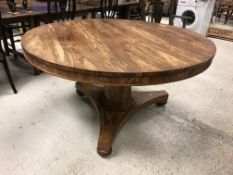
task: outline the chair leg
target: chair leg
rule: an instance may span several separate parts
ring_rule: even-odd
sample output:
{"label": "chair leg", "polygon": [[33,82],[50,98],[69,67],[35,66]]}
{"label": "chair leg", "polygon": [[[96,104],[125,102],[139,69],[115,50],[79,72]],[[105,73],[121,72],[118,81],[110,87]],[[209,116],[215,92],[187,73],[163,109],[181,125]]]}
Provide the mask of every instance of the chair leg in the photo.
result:
{"label": "chair leg", "polygon": [[183,22],[183,27],[185,30],[187,23],[187,19],[184,19]]}
{"label": "chair leg", "polygon": [[12,52],[15,58],[17,58],[16,49],[14,38],[13,33],[14,32],[10,29],[8,30],[10,42],[12,48]]}
{"label": "chair leg", "polygon": [[228,15],[226,15],[225,19],[224,24],[226,24],[228,20]]}
{"label": "chair leg", "polygon": [[26,31],[26,27],[25,22],[23,22],[21,23],[23,34],[26,33],[27,29]]}
{"label": "chair leg", "polygon": [[6,59],[3,60],[3,65],[8,78],[8,80],[10,83],[11,87],[16,95],[17,91],[13,82],[9,69]]}
{"label": "chair leg", "polygon": [[7,56],[11,55],[9,53],[9,49],[7,41],[7,38],[5,34],[3,34],[2,38],[5,51],[5,55]]}

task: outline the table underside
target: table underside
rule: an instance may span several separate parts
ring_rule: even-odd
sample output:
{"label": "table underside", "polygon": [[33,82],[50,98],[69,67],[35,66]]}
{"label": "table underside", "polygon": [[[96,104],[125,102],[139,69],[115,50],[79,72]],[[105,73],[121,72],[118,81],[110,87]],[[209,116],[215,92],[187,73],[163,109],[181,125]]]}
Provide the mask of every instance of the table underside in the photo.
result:
{"label": "table underside", "polygon": [[155,104],[159,106],[162,106],[166,104],[168,99],[168,93],[165,91],[140,92],[135,92],[131,91],[131,86],[101,86],[76,82],[76,90],[79,95],[87,97],[90,101],[94,107],[98,114],[100,119],[100,130],[98,142],[97,151],[100,156],[105,157],[111,154],[113,141],[117,133],[124,124],[133,114],[142,109],[152,104]]}

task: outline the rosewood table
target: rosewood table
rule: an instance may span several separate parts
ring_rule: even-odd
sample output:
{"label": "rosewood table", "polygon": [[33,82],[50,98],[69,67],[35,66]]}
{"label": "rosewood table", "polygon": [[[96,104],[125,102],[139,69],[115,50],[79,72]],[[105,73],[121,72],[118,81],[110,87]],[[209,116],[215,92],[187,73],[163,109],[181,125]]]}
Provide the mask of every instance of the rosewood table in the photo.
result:
{"label": "rosewood table", "polygon": [[144,92],[131,92],[131,86],[153,85],[158,84],[172,82],[192,77],[202,72],[209,67],[215,54],[216,50],[215,46],[212,42],[198,34],[182,29],[167,25],[152,23],[148,23],[141,21],[119,20],[97,20],[90,19],[86,20],[72,21],[61,23],[56,23],[42,26],[32,29],[23,36],[22,45],[26,59],[34,66],[52,75],[67,79],[77,81],[76,86],[78,94],[88,97],[100,117],[100,130],[97,151],[103,157],[111,153],[113,140],[120,128],[126,121],[131,116],[139,110],[151,104],[164,105],[167,103],[168,95],[167,91]]}

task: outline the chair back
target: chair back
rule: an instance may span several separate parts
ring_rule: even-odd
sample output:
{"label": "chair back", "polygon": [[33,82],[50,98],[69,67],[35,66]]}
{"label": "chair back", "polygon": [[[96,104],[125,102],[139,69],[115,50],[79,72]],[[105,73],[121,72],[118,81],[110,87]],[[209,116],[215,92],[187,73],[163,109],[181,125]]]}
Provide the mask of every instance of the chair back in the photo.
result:
{"label": "chair back", "polygon": [[115,18],[117,14],[118,6],[118,0],[101,0],[100,9],[101,14],[101,18]]}
{"label": "chair back", "polygon": [[137,7],[138,18],[143,20],[144,22],[145,20],[145,0],[139,0],[138,9]]}
{"label": "chair back", "polygon": [[162,5],[161,0],[150,0],[149,3],[149,12],[148,12],[150,17],[149,20],[148,18],[149,22],[153,22],[160,23],[163,15],[163,3]]}
{"label": "chair back", "polygon": [[63,21],[67,20],[74,19],[76,10],[76,0],[48,0],[47,2],[47,6],[49,22],[58,21]]}
{"label": "chair back", "polygon": [[15,0],[7,0],[7,4],[9,8],[12,13],[16,12],[16,5]]}

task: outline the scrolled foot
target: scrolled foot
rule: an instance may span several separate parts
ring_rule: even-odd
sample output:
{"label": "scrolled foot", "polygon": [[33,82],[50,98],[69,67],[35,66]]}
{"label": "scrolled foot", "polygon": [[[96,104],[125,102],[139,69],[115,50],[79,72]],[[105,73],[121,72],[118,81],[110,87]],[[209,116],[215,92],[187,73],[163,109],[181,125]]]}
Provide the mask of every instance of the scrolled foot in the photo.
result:
{"label": "scrolled foot", "polygon": [[102,119],[106,121],[104,123],[102,120],[102,123],[100,127],[100,132],[98,142],[97,150],[98,154],[102,157],[106,157],[110,155],[112,152],[112,145],[113,139],[116,134],[117,131],[119,127],[119,123],[117,121],[116,123],[111,121],[110,120],[110,124],[107,120],[106,122],[107,117],[106,115],[102,115]]}
{"label": "scrolled foot", "polygon": [[156,106],[160,106],[161,107],[166,105],[167,104],[167,100],[166,102],[158,102],[157,101]]}
{"label": "scrolled foot", "polygon": [[97,149],[98,154],[102,157],[106,157],[110,155],[112,152],[112,147],[106,148],[108,149],[99,147]]}

